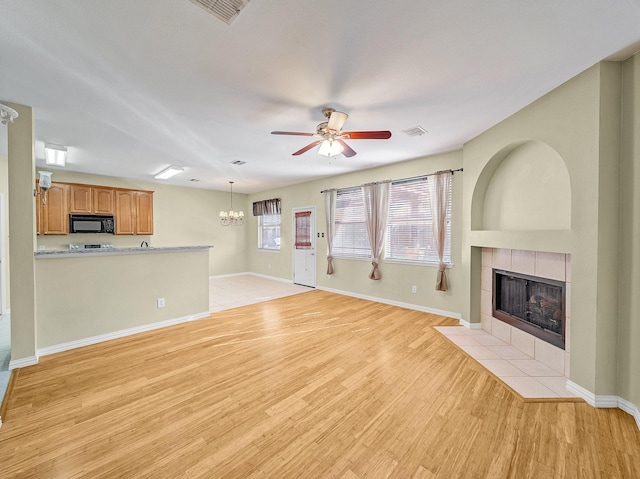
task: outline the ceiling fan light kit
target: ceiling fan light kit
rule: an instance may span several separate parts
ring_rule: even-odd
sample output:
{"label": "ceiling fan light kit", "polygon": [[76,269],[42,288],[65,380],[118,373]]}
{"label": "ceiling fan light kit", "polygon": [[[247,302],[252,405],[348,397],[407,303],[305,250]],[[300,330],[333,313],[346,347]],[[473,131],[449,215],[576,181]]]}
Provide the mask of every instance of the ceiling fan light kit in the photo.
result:
{"label": "ceiling fan light kit", "polygon": [[336,156],[342,153],[344,149],[340,143],[331,139],[322,141],[318,150],[318,154],[324,156],[331,157]]}
{"label": "ceiling fan light kit", "polygon": [[375,131],[343,132],[342,128],[348,117],[347,113],[339,112],[331,108],[326,108],[321,111],[328,120],[317,125],[315,134],[311,133],[280,131],[273,131],[270,133],[278,135],[310,136],[319,138],[301,149],[293,153],[293,157],[299,155],[319,145],[318,154],[329,157],[336,156],[342,153],[345,157],[351,157],[356,155],[355,151],[345,143],[345,139],[351,140],[370,139],[389,139],[391,136],[391,132],[387,130]]}

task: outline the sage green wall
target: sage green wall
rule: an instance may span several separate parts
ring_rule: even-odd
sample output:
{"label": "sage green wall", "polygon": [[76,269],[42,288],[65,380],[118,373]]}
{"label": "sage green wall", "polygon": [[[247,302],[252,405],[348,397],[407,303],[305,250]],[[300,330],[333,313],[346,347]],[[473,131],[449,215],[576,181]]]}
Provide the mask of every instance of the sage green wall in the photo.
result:
{"label": "sage green wall", "polygon": [[4,307],[6,311],[10,309],[10,292],[9,269],[9,214],[9,207],[8,202],[9,198],[8,173],[8,158],[0,156],[0,194],[2,194],[4,199],[3,223],[4,239],[4,262],[3,267],[5,280],[3,284],[5,302]]}
{"label": "sage green wall", "polygon": [[[229,208],[229,193],[200,189],[171,186],[157,183],[136,181],[119,178],[75,173],[62,170],[51,170],[53,181],[101,185],[154,191],[154,234],[150,236],[138,235],[66,235],[38,236],[38,245],[50,249],[68,249],[70,243],[95,242],[112,242],[117,247],[126,247],[139,246],[143,240],[154,246],[178,246],[213,245],[209,255],[209,275],[216,275],[237,273],[247,271],[248,265],[246,259],[246,235],[243,228],[220,226],[218,213]],[[247,196],[234,193],[234,203],[245,208]]]}
{"label": "sage green wall", "polygon": [[9,219],[11,234],[11,242],[9,250],[11,264],[10,273],[11,289],[11,354],[12,360],[36,357],[36,327],[35,323],[36,311],[35,265],[33,252],[35,248],[35,202],[32,194],[35,178],[34,137],[34,121],[32,109],[27,106],[11,104],[9,106],[18,112],[19,116],[13,123],[8,123],[8,151],[9,165],[8,169],[9,187]]}
{"label": "sage green wall", "polygon": [[[462,263],[464,291],[461,295],[463,318],[472,322],[480,321],[478,280],[480,267],[478,250],[481,246],[570,253],[572,257],[572,275],[571,380],[598,395],[615,394],[615,340],[616,308],[614,302],[617,233],[613,217],[617,216],[616,147],[616,111],[615,92],[620,84],[620,65],[612,63],[601,63],[589,69],[464,145]],[[571,181],[571,230],[540,229],[532,231],[504,230],[483,231],[478,219],[484,209],[485,194],[493,176],[502,162],[519,147],[532,140],[545,144],[559,155],[565,163]],[[545,189],[542,194],[555,195]],[[511,214],[525,214],[522,210]]]}
{"label": "sage green wall", "polygon": [[569,230],[571,221],[571,185],[568,171],[560,155],[545,144],[538,141],[528,141],[514,150],[501,162],[491,179],[485,195],[482,222],[482,230]]}
{"label": "sage green wall", "polygon": [[640,208],[640,52],[623,63],[622,142],[620,173],[620,197],[621,201],[620,232],[620,280],[618,346],[618,387],[620,396],[640,407],[640,293]]}
{"label": "sage green wall", "polygon": [[[37,294],[37,327],[38,349],[55,346],[96,336],[169,320],[207,313],[209,309],[207,250],[192,251],[61,258],[40,258],[36,260]],[[165,308],[157,308],[157,298],[165,298],[166,304]]]}
{"label": "sage green wall", "polygon": [[[446,292],[435,292],[437,267],[392,263],[381,261],[380,268],[382,279],[376,282],[367,278],[371,268],[371,262],[334,258],[334,276],[326,276],[326,239],[316,239],[316,268],[317,286],[331,289],[434,309],[459,315],[462,291],[460,270],[461,192],[463,172],[454,174],[453,183],[452,261],[455,266],[447,270],[451,289]],[[462,151],[448,153],[313,181],[284,188],[270,190],[249,196],[249,202],[281,197],[282,212],[281,221],[281,251],[277,253],[257,251],[257,217],[249,216],[247,225],[249,266],[252,272],[291,280],[293,265],[292,236],[292,208],[316,206],[316,232],[326,233],[324,199],[320,192],[325,189],[351,187],[374,181],[412,177],[431,173],[444,169],[458,169],[462,164]],[[417,285],[417,294],[411,292],[411,285]]]}

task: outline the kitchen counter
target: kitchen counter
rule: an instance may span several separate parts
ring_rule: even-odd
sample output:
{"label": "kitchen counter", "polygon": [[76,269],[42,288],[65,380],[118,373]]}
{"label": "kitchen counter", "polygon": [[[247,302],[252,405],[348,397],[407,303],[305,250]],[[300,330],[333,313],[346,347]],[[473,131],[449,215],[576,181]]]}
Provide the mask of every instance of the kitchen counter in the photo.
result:
{"label": "kitchen counter", "polygon": [[34,252],[35,259],[65,258],[72,257],[106,256],[113,255],[148,254],[153,253],[167,253],[184,252],[202,250],[213,248],[213,245],[204,245],[200,246],[187,246],[165,247],[141,247],[119,248],[88,249],[66,250],[41,250]]}

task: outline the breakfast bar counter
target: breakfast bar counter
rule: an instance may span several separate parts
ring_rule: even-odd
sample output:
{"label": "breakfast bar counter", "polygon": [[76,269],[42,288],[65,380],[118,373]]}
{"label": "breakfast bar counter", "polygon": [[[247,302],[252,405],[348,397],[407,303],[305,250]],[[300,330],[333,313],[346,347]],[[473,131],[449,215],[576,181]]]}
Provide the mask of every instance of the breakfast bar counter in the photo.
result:
{"label": "breakfast bar counter", "polygon": [[105,247],[62,250],[40,250],[35,253],[35,268],[37,296],[36,311],[36,329],[38,341],[38,355],[44,355],[191,320],[209,316],[209,257],[212,246],[152,247]]}
{"label": "breakfast bar counter", "polygon": [[58,258],[97,256],[122,255],[137,254],[162,253],[166,253],[187,252],[201,250],[207,250],[214,247],[210,245],[203,245],[199,246],[187,246],[165,247],[147,247],[109,248],[81,249],[55,250],[42,250],[34,252],[35,259]]}

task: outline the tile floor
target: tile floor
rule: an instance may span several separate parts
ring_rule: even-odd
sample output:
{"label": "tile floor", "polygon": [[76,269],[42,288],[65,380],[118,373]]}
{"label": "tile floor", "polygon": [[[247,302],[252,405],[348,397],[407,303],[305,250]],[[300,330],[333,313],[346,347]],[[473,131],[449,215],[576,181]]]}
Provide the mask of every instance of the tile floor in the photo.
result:
{"label": "tile floor", "polygon": [[557,398],[575,398],[575,394],[568,391],[565,386],[567,378],[560,373],[554,370],[494,336],[481,329],[473,330],[460,326],[437,326],[437,330],[523,397],[528,399]]}
{"label": "tile floor", "polygon": [[274,280],[253,275],[239,275],[214,278],[210,278],[209,283],[209,311],[214,312],[278,298],[309,291],[313,289],[308,287]]}

